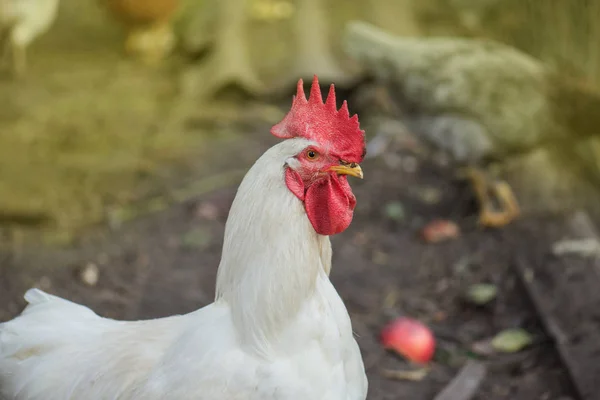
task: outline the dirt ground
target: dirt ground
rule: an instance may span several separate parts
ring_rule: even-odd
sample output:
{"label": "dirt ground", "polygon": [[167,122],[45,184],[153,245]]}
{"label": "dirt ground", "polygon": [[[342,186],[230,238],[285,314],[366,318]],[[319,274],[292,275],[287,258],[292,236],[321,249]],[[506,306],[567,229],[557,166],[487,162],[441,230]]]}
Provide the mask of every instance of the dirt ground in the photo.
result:
{"label": "dirt ground", "polygon": [[[523,220],[500,231],[484,231],[477,227],[468,188],[452,180],[452,173],[417,155],[395,154],[392,158],[368,160],[364,164],[365,180],[352,183],[358,200],[354,222],[347,231],[333,238],[334,254],[332,280],[348,307],[364,358],[370,381],[369,399],[432,399],[452,378],[466,359],[472,344],[509,327],[524,327],[535,335],[534,345],[521,353],[489,357],[489,372],[475,399],[482,400],[508,399],[517,400],[576,398],[552,344],[545,335],[513,267],[515,243],[530,240],[533,247],[543,243],[544,232],[538,232],[534,221]],[[212,301],[224,227],[229,206],[235,194],[237,181],[159,212],[150,214],[111,230],[99,228],[82,235],[73,246],[61,249],[24,247],[4,252],[0,259],[0,321],[12,317],[23,308],[22,294],[27,287],[35,286],[89,306],[103,316],[127,319],[151,318],[192,311]],[[391,380],[382,375],[383,369],[409,369],[409,365],[383,350],[378,342],[378,332],[388,319],[401,314],[420,318],[433,328],[438,339],[438,355],[425,379],[416,382]],[[267,126],[261,126],[225,149],[215,148],[214,154],[186,172],[189,181],[205,179],[207,163],[220,170],[246,167],[272,143]],[[448,218],[460,224],[463,233],[457,239],[435,245],[423,243],[418,234],[424,224],[436,218]],[[489,282],[498,285],[499,294],[493,305],[480,309],[466,305],[461,299],[467,285],[480,282]],[[99,267],[99,282],[90,288],[79,277],[79,271],[91,262]],[[402,204],[404,216],[393,221],[386,215],[385,205],[393,201]]]}

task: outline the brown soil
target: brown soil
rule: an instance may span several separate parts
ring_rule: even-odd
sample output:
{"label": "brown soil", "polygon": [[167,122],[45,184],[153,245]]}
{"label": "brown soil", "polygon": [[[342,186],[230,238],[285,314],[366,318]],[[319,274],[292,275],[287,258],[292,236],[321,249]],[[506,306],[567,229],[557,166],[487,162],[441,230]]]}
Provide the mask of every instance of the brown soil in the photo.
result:
{"label": "brown soil", "polygon": [[[334,254],[332,280],[349,309],[370,379],[369,399],[432,399],[452,378],[470,354],[470,345],[505,328],[523,327],[535,335],[535,344],[521,353],[489,357],[489,372],[475,399],[482,400],[508,399],[517,400],[576,398],[565,370],[543,330],[516,273],[514,252],[528,239],[536,247],[545,240],[545,230],[534,221],[522,220],[502,230],[482,230],[476,226],[468,189],[451,179],[452,173],[419,156],[410,155],[416,163],[414,173],[378,158],[364,163],[365,181],[353,182],[358,203],[354,222],[347,231],[333,238]],[[236,180],[227,186],[125,224],[112,230],[102,228],[83,234],[73,246],[63,249],[23,247],[4,252],[0,259],[0,321],[16,315],[23,307],[22,293],[32,285],[89,306],[103,316],[127,319],[150,318],[191,311],[212,301],[225,221],[237,184]],[[377,337],[379,330],[390,318],[401,314],[420,318],[431,326],[438,338],[438,354],[430,372],[423,380],[415,382],[390,380],[382,375],[382,369],[406,369],[411,367],[399,358],[382,350]],[[254,127],[252,131],[225,149],[215,148],[214,156],[207,156],[214,168],[222,170],[246,167],[272,143],[266,126]],[[451,219],[460,225],[462,233],[457,239],[435,245],[424,243],[417,233],[427,222],[439,218]],[[467,286],[480,281],[498,285],[499,293],[494,303],[482,309],[467,305],[461,299]],[[93,287],[84,286],[76,272],[88,263],[95,263],[100,269],[100,281]],[[385,206],[390,201],[401,202],[406,216],[400,220],[392,220],[385,214]],[[186,171],[186,181],[206,177],[206,161]],[[517,240],[524,227],[531,234]]]}

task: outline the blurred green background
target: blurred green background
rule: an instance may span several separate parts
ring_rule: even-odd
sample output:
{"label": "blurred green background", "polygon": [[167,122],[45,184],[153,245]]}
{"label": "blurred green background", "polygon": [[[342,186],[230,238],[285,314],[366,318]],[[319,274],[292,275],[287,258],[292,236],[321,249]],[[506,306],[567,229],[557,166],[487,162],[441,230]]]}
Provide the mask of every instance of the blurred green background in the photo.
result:
{"label": "blurred green background", "polygon": [[[27,48],[27,71],[17,78],[5,64],[0,83],[0,224],[9,241],[18,241],[32,233],[54,243],[68,243],[80,229],[97,224],[116,224],[149,210],[155,210],[236,179],[261,151],[246,151],[249,138],[268,136],[268,127],[282,117],[284,110],[276,105],[288,105],[297,78],[309,78],[316,72],[323,83],[334,82],[342,89],[354,90],[362,84],[363,65],[346,54],[342,46],[346,24],[354,19],[369,22],[399,37],[425,37],[440,36],[495,39],[536,58],[577,92],[578,121],[595,118],[595,97],[600,88],[600,1],[596,0],[263,0],[189,0],[178,2],[175,14],[166,13],[164,24],[172,28],[176,42],[173,49],[157,57],[144,58],[144,48],[136,54],[123,50],[129,26],[109,11],[105,1],[61,0],[55,22]],[[592,175],[599,170],[595,123],[584,135],[574,131],[569,138],[583,168]],[[555,161],[543,161],[540,167],[529,159],[505,170],[548,170]],[[585,186],[594,193],[595,183]],[[444,68],[434,63],[427,68]]]}

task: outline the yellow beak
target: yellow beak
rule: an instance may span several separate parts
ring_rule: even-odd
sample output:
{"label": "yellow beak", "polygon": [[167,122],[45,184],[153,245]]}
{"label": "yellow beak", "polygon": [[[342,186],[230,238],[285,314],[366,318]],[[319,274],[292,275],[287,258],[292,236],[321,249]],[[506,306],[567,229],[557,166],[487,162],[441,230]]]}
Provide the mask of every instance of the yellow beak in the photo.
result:
{"label": "yellow beak", "polygon": [[329,170],[337,173],[341,175],[348,175],[363,179],[363,172],[360,166],[355,163],[350,164],[344,164],[330,167]]}

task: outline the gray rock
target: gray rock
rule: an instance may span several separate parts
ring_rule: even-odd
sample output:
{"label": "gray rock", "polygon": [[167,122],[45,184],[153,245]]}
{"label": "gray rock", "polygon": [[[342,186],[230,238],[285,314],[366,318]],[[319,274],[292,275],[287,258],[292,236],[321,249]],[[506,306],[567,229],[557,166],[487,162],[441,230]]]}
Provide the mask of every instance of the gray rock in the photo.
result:
{"label": "gray rock", "polygon": [[502,44],[486,40],[451,38],[413,38],[392,36],[372,25],[361,22],[352,22],[347,25],[344,41],[345,52],[390,89],[391,98],[404,110],[403,120],[419,135],[451,153],[458,160],[472,160],[529,149],[555,132],[551,125],[552,118],[551,107],[547,94],[550,71],[541,63],[529,56]]}

